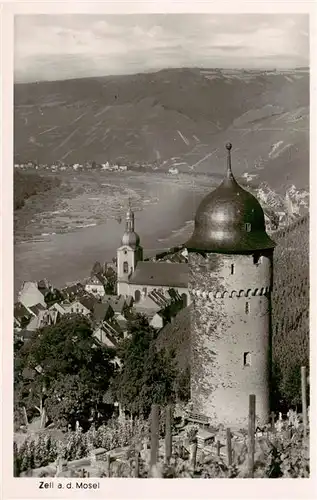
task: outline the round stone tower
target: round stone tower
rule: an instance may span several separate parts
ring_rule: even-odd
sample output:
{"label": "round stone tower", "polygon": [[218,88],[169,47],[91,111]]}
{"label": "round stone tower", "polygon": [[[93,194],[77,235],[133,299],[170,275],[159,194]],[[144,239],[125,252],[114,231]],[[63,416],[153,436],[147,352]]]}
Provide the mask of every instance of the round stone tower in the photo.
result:
{"label": "round stone tower", "polygon": [[256,394],[256,415],[258,425],[268,422],[270,409],[271,343],[271,299],[273,268],[273,251],[275,244],[266,233],[264,214],[260,204],[254,196],[239,185],[233,175],[231,167],[231,143],[227,147],[227,171],[223,182],[201,202],[196,214],[193,235],[186,244],[189,254],[189,290],[192,302],[191,317],[191,400],[193,404],[193,412],[209,417],[210,423],[221,424],[235,428],[246,427],[248,420],[249,394]]}

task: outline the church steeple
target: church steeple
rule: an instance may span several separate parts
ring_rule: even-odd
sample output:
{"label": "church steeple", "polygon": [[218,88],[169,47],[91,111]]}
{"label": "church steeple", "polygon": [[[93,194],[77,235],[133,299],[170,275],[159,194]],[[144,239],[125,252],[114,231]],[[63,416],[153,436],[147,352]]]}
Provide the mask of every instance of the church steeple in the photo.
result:
{"label": "church steeple", "polygon": [[135,218],[134,213],[131,206],[131,200],[129,197],[129,202],[128,209],[126,213],[126,223],[125,232],[122,238],[122,245],[126,245],[132,247],[130,248],[135,248],[139,246],[140,244],[140,240],[139,236],[135,231]]}
{"label": "church steeple", "polygon": [[128,210],[127,210],[125,218],[125,231],[122,237],[120,248],[117,249],[117,291],[118,295],[127,293],[127,288],[126,288],[129,278],[134,271],[138,262],[143,260],[143,250],[140,244],[140,237],[135,231],[135,216],[131,206],[131,199],[129,198]]}
{"label": "church steeple", "polygon": [[128,212],[127,210],[126,217],[126,232],[134,232],[135,218],[133,210],[132,212],[131,203],[131,199],[129,196]]}

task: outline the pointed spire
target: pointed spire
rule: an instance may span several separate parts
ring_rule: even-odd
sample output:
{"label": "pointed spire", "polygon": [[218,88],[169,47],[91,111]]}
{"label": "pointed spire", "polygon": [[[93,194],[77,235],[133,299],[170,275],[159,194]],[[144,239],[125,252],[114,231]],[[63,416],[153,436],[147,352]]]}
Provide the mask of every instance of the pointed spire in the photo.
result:
{"label": "pointed spire", "polygon": [[131,232],[135,231],[134,230],[134,212],[132,211],[131,204],[131,197],[129,197],[128,200],[128,210],[126,214],[126,231]]}
{"label": "pointed spire", "polygon": [[227,153],[227,170],[226,175],[227,179],[233,179],[234,177],[232,172],[231,161],[231,154],[232,144],[228,142],[226,145]]}

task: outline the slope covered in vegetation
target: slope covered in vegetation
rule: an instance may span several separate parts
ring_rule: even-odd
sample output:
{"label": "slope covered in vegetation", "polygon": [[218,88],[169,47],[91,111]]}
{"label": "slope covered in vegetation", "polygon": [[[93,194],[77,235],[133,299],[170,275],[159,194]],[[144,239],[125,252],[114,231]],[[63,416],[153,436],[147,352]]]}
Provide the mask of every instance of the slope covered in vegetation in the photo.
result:
{"label": "slope covered in vegetation", "polygon": [[309,366],[309,216],[307,215],[286,229],[276,234],[274,238],[277,244],[274,255],[273,319],[273,357],[276,382],[281,396],[290,404],[300,404],[300,365]]}
{"label": "slope covered in vegetation", "polygon": [[45,192],[55,187],[60,185],[60,181],[58,178],[46,177],[41,176],[34,172],[28,172],[14,171],[14,209],[16,210],[22,208],[29,197],[33,195]]}

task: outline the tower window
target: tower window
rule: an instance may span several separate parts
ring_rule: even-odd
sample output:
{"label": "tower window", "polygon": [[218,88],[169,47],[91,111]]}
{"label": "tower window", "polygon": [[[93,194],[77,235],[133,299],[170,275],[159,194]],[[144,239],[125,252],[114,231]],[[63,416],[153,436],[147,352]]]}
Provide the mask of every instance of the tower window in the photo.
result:
{"label": "tower window", "polygon": [[243,356],[243,362],[244,366],[251,366],[251,356],[250,352],[245,352]]}
{"label": "tower window", "polygon": [[124,255],[127,255],[127,250],[124,250]]}
{"label": "tower window", "polygon": [[250,232],[251,230],[251,223],[245,223],[245,228],[246,232]]}
{"label": "tower window", "polygon": [[231,273],[233,276],[234,272],[234,264],[231,264]]}
{"label": "tower window", "polygon": [[123,263],[123,271],[124,273],[128,273],[128,262],[126,261],[124,262]]}
{"label": "tower window", "polygon": [[261,257],[260,253],[255,253],[253,256],[253,263],[256,265],[258,265],[262,263],[262,255]]}
{"label": "tower window", "polygon": [[248,302],[246,302],[245,307],[245,313],[248,314],[249,314],[250,310],[250,303]]}

